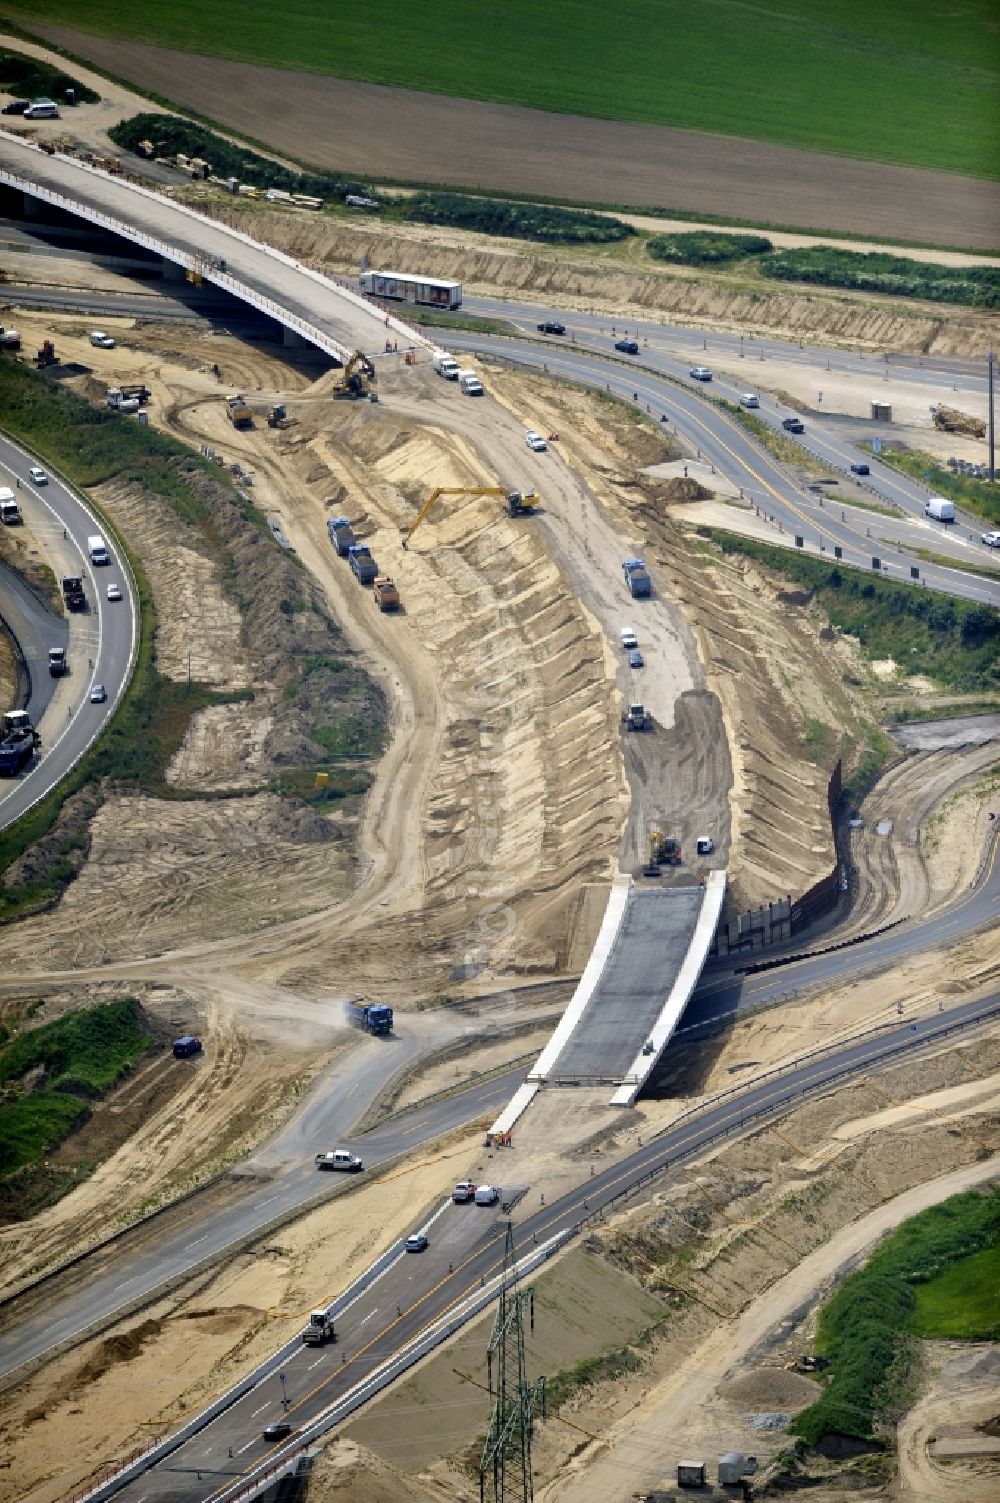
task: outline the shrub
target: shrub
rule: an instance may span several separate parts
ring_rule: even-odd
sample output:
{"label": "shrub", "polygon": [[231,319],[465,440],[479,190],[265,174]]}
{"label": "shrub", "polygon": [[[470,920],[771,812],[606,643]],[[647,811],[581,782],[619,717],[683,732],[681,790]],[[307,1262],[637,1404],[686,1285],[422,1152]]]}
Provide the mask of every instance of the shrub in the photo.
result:
{"label": "shrub", "polygon": [[656,260],[694,266],[719,265],[767,253],[773,250],[772,242],[765,237],[754,235],[739,235],[708,231],[693,231],[653,236],[648,243],[648,252]]}
{"label": "shrub", "polygon": [[877,252],[858,252],[815,246],[779,252],[760,264],[761,274],[773,279],[802,282],[987,308],[1000,307],[1000,270],[992,267],[948,266]]}
{"label": "shrub", "polygon": [[24,97],[52,97],[57,103],[63,101],[67,89],[74,88],[77,102],[94,103],[100,100],[99,94],[61,70],[42,60],[6,50],[0,56],[0,88],[12,95]]}
{"label": "shrub", "polygon": [[403,218],[425,223],[446,225],[479,231],[487,234],[507,236],[549,243],[595,243],[624,240],[635,233],[634,229],[623,221],[590,211],[430,191],[419,193],[400,201],[399,210]]}

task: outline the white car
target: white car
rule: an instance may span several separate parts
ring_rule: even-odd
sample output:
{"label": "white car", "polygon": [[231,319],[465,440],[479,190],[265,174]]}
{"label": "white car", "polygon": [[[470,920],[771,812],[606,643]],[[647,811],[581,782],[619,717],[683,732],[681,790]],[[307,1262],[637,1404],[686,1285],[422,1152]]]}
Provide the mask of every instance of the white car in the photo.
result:
{"label": "white car", "polygon": [[90,333],[90,342],[92,346],[107,349],[114,349],[116,346],[116,341],[113,337],[102,331],[95,331]]}
{"label": "white car", "polygon": [[1000,547],[1000,531],[991,531],[981,534],[981,541],[986,545],[990,547]]}
{"label": "white car", "polygon": [[620,639],[622,648],[627,651],[638,649],[638,640],[635,631],[630,628],[622,628],[620,634]]}
{"label": "white car", "polygon": [[110,583],[107,588],[107,597],[108,601],[121,601],[123,597],[121,587],[116,583]]}
{"label": "white car", "polygon": [[36,485],[46,485],[49,478],[45,470],[36,466],[30,468],[28,474],[32,483]]}
{"label": "white car", "polygon": [[547,442],[542,436],[533,430],[529,430],[525,435],[525,441],[529,449],[538,452],[547,451]]}
{"label": "white car", "polygon": [[711,370],[705,366],[696,366],[690,370],[690,378],[703,382],[709,382],[713,379]]}

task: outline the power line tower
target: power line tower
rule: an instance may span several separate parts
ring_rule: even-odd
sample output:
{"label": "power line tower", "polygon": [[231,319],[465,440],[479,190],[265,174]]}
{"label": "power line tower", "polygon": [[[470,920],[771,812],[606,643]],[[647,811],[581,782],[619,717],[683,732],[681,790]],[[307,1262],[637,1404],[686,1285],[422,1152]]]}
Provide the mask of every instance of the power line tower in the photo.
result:
{"label": "power line tower", "polygon": [[531,1503],[533,1495],[531,1459],[531,1444],[535,1412],[545,1418],[545,1378],[528,1381],[525,1354],[524,1309],[529,1308],[530,1329],[534,1330],[534,1305],[533,1288],[518,1289],[512,1225],[508,1220],[499,1307],[487,1354],[489,1391],[495,1402],[491,1422],[480,1464],[480,1503]]}

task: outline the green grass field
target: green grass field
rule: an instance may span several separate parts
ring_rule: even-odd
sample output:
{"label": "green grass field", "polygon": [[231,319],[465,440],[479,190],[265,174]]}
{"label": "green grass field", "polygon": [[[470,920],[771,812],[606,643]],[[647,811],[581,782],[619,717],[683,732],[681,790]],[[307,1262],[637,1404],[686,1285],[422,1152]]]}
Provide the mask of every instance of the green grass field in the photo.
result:
{"label": "green grass field", "polygon": [[[246,6],[237,11],[225,0],[151,0],[140,7],[122,0],[45,0],[44,20],[116,39],[140,41],[231,59],[561,112],[714,131],[859,157],[937,168],[984,177],[1000,177],[1000,113],[995,109],[1000,69],[995,6],[988,0],[965,0],[959,9],[936,0],[918,6],[900,0],[876,8],[864,0],[829,0],[822,8],[806,0],[775,0],[755,9],[738,0],[623,0],[611,7],[598,0],[512,0],[495,7],[469,5],[467,0],[424,0],[367,11],[322,0],[288,0],[284,6]],[[30,29],[40,11],[23,0],[6,0],[3,12]]]}
{"label": "green grass field", "polygon": [[1000,1243],[971,1255],[946,1270],[933,1280],[917,1287],[913,1329],[918,1336],[968,1340],[996,1340],[1000,1335]]}

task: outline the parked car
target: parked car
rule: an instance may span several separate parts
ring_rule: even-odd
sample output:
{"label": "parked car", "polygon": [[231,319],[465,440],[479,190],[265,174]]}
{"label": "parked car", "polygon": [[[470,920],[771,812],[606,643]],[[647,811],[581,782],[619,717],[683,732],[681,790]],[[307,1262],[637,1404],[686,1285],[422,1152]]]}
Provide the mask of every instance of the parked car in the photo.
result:
{"label": "parked car", "polygon": [[121,601],[123,597],[122,591],[120,587],[117,583],[110,583],[107,588],[107,597],[108,601]]}
{"label": "parked car", "polygon": [[94,683],[90,692],[90,702],[93,704],[100,704],[106,702],[107,698],[107,692],[105,686],[100,683]]}
{"label": "parked car", "polygon": [[862,476],[866,476],[870,474],[870,467],[868,463],[864,462],[855,462],[850,465],[850,473]]}
{"label": "parked car", "polygon": [[796,417],[790,417],[782,420],[782,428],[789,432],[799,434],[805,431],[804,425],[800,419]]}
{"label": "parked car", "polygon": [[13,98],[2,109],[2,115],[23,115],[30,105],[30,99]]}
{"label": "parked car", "polygon": [[696,366],[690,370],[690,378],[703,382],[710,382],[713,378],[711,370],[706,366]]}
{"label": "parked car", "polygon": [[525,436],[525,440],[528,447],[534,451],[539,452],[547,450],[547,442],[541,435],[529,429]]}
{"label": "parked car", "polygon": [[1000,548],[1000,531],[989,531],[981,534],[981,540],[986,546]]}
{"label": "parked car", "polygon": [[49,478],[45,470],[37,466],[29,468],[29,478],[33,484],[41,486],[48,483]]}
{"label": "parked car", "polygon": [[474,1199],[477,1187],[472,1181],[464,1180],[457,1183],[452,1192],[452,1199],[454,1203],[461,1204],[470,1202]]}
{"label": "parked car", "polygon": [[637,649],[638,645],[637,637],[634,630],[626,627],[621,629],[620,638],[622,648],[628,651]]}
{"label": "parked car", "polygon": [[544,334],[561,335],[565,335],[565,326],[560,323],[552,321],[546,321],[537,325],[538,331]]}
{"label": "parked car", "polygon": [[637,669],[644,667],[644,659],[642,653],[637,649],[631,649],[628,655],[628,661],[630,668]]}
{"label": "parked car", "polygon": [[292,1434],[292,1426],[290,1422],[283,1420],[266,1425],[262,1433],[262,1439],[269,1441],[276,1441],[285,1439]]}
{"label": "parked car", "polygon": [[405,1249],[407,1253],[419,1253],[425,1251],[429,1244],[429,1241],[426,1235],[422,1233],[418,1233],[407,1236],[405,1244]]}
{"label": "parked car", "polygon": [[617,340],[614,346],[615,350],[626,354],[635,355],[639,354],[639,347],[636,341],[627,339]]}

